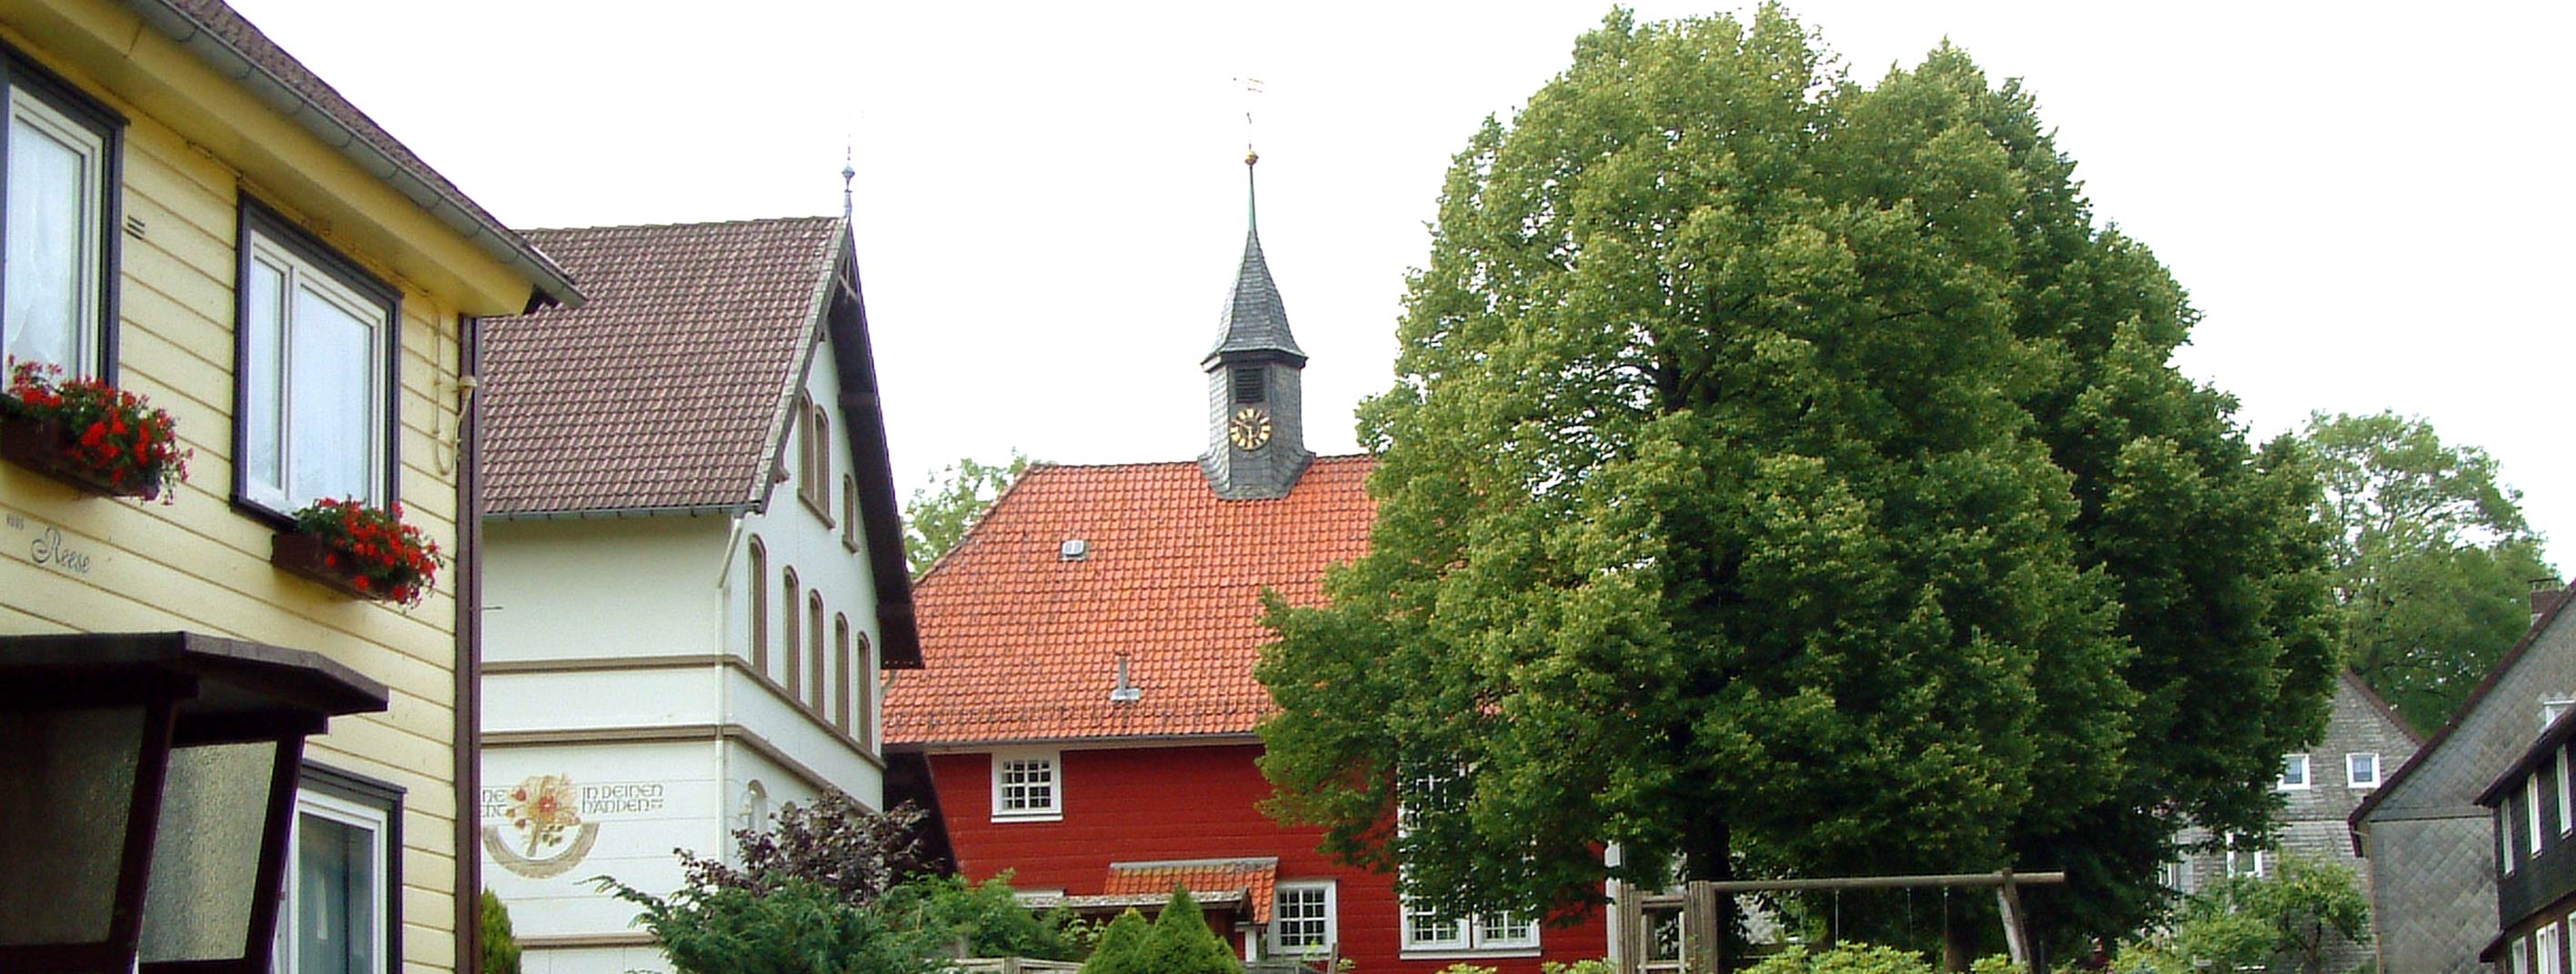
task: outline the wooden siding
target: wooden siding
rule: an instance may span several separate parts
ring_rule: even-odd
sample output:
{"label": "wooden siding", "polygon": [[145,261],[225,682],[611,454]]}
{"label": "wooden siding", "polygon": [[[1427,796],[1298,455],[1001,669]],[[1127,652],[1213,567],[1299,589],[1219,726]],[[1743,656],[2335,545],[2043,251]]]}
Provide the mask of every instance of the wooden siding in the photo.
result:
{"label": "wooden siding", "polygon": [[[319,652],[391,687],[387,712],[336,719],[331,732],[308,742],[308,758],[404,788],[400,970],[418,974],[456,969],[456,854],[454,565],[424,602],[410,609],[346,599],[268,565],[269,527],[231,508],[236,216],[244,173],[51,53],[13,25],[0,24],[0,37],[126,115],[121,205],[143,229],[114,228],[121,251],[118,383],[170,411],[192,456],[190,478],[169,506],[88,497],[12,465],[0,468],[0,633],[194,630]],[[297,192],[246,190],[401,291],[398,489],[409,520],[451,552],[456,547],[456,408],[461,355],[457,293],[436,293],[299,213]],[[84,572],[33,557],[33,545],[63,546],[90,554]],[[381,197],[382,189],[339,187],[350,198]],[[326,184],[351,178],[335,171],[307,175]],[[461,268],[458,278],[489,277],[487,268]],[[245,128],[273,127],[274,121],[244,119]]]}
{"label": "wooden siding", "polygon": [[1023,889],[1062,889],[1071,895],[1100,894],[1111,862],[1276,856],[1278,881],[1335,880],[1335,917],[1341,953],[1363,971],[1437,971],[1462,959],[1510,974],[1536,974],[1542,962],[1604,957],[1607,946],[1606,923],[1600,910],[1589,911],[1573,926],[1541,929],[1542,956],[1459,955],[1413,961],[1401,958],[1398,901],[1389,877],[1330,861],[1317,851],[1320,829],[1281,827],[1254,807],[1272,791],[1255,766],[1259,745],[1238,745],[1062,751],[1058,762],[1063,816],[1059,821],[994,821],[991,814],[991,756],[980,753],[931,755],[930,763],[950,837],[964,875],[978,882],[1005,870],[1015,871],[1014,886]]}

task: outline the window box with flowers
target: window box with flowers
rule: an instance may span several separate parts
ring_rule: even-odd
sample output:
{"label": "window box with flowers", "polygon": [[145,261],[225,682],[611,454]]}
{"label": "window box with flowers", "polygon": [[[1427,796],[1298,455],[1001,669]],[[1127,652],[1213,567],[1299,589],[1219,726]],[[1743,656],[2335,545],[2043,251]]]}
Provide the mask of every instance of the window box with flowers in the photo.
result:
{"label": "window box with flowers", "polygon": [[155,499],[185,480],[190,451],[180,448],[175,436],[175,422],[166,411],[151,407],[145,397],[90,379],[64,379],[60,365],[15,360],[9,364],[6,391],[0,391],[0,458],[83,490],[105,496]]}
{"label": "window box with flowers", "polygon": [[378,509],[358,501],[325,498],[293,514],[293,529],[273,536],[271,563],[282,569],[361,599],[415,605],[434,587],[436,572],[444,559],[437,544],[415,527],[403,523],[400,504]]}

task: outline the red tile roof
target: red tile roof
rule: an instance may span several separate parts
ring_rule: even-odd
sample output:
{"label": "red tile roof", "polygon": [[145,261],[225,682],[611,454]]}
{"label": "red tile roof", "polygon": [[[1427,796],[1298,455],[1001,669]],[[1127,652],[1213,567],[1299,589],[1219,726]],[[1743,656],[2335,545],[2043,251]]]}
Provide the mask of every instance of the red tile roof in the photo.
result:
{"label": "red tile roof", "polygon": [[579,309],[553,308],[485,323],[485,483],[490,513],[504,516],[594,510],[668,509],[752,504],[763,498],[783,410],[812,345],[848,231],[836,216],[709,223],[527,231],[528,237],[574,272],[591,298]]}
{"label": "red tile roof", "polygon": [[1169,896],[1176,885],[1185,886],[1196,899],[1206,899],[1209,894],[1240,892],[1251,909],[1250,921],[1256,924],[1269,923],[1277,869],[1276,858],[1233,860],[1208,860],[1160,863],[1111,863],[1103,890],[1103,896]]}
{"label": "red tile roof", "polygon": [[[1364,554],[1374,509],[1363,488],[1372,457],[1316,457],[1288,496],[1271,500],[1219,500],[1193,462],[1103,466],[1034,466],[996,502],[992,511],[914,588],[927,668],[897,677],[885,698],[884,733],[888,743],[923,744],[1246,734],[1274,708],[1251,671],[1270,633],[1260,625],[1260,592],[1268,587],[1297,605],[1319,603],[1324,568]],[[1131,679],[1143,696],[1125,704],[1109,700],[1120,654],[1131,656]],[[1080,561],[1061,558],[1063,543],[1077,538],[1089,547]]]}

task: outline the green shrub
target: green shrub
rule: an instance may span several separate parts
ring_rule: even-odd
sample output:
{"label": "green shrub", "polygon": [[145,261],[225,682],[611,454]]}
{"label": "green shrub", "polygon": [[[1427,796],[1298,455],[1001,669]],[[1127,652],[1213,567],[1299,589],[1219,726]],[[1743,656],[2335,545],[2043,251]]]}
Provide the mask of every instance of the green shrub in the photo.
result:
{"label": "green shrub", "polygon": [[1080,924],[1062,909],[1036,914],[1018,902],[1006,875],[973,885],[956,876],[920,876],[886,891],[880,903],[893,924],[922,931],[942,945],[964,945],[966,957],[1019,957],[1069,961],[1082,955]]}
{"label": "green shrub", "polygon": [[[1803,946],[1792,946],[1747,970],[1744,974],[1934,974],[1933,964],[1923,955],[1892,947],[1847,942],[1813,953]],[[1977,959],[1970,968],[1971,974],[2012,974],[2018,970],[2008,959],[1999,956]]]}
{"label": "green shrub", "polygon": [[1080,974],[1153,974],[1145,954],[1152,928],[1139,912],[1131,908],[1123,912],[1102,930],[1092,954],[1080,970]]}
{"label": "green shrub", "polygon": [[493,891],[487,887],[481,891],[479,904],[481,974],[520,974],[522,950],[516,941],[507,908]]}
{"label": "green shrub", "polygon": [[803,879],[783,880],[762,893],[738,887],[688,887],[667,898],[656,897],[602,876],[600,886],[644,909],[637,921],[657,937],[675,969],[684,974],[933,974],[944,966],[933,958],[941,947],[932,931],[900,929],[888,923],[883,911],[847,905],[837,890]]}
{"label": "green shrub", "polygon": [[1201,909],[1186,888],[1176,886],[1174,893],[1154,923],[1145,955],[1151,961],[1150,974],[1240,974],[1241,965],[1225,941],[1208,927]]}

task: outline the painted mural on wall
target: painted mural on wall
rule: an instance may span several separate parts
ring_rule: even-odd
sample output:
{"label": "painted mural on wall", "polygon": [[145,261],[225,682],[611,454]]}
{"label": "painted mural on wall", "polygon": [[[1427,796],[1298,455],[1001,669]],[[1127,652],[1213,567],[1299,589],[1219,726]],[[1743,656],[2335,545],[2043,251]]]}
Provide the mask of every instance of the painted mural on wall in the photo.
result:
{"label": "painted mural on wall", "polygon": [[604,818],[659,812],[667,801],[664,784],[645,782],[577,784],[568,773],[533,775],[512,786],[485,787],[482,793],[482,843],[494,862],[516,875],[537,879],[556,877],[579,865],[595,846]]}

